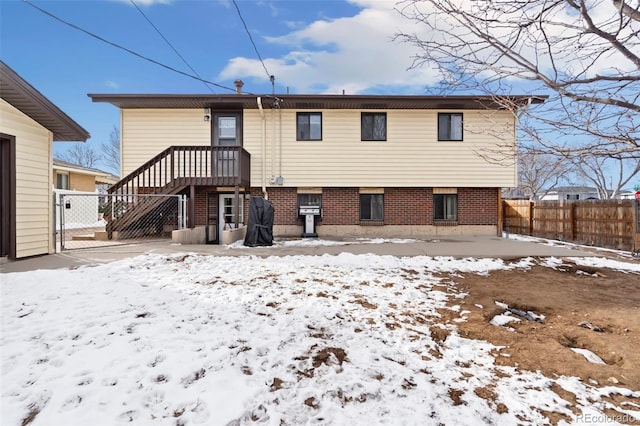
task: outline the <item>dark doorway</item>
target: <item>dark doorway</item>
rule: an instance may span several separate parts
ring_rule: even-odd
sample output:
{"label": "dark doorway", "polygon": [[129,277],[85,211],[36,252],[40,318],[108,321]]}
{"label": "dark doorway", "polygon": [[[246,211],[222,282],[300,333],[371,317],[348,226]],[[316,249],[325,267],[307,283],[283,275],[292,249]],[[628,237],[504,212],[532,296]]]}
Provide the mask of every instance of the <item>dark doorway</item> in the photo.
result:
{"label": "dark doorway", "polygon": [[219,244],[218,227],[218,193],[207,193],[206,200],[206,212],[207,216],[206,229],[206,244]]}
{"label": "dark doorway", "polygon": [[15,136],[0,134],[0,256],[12,258],[16,258],[16,198],[15,194],[16,184],[15,149]]}

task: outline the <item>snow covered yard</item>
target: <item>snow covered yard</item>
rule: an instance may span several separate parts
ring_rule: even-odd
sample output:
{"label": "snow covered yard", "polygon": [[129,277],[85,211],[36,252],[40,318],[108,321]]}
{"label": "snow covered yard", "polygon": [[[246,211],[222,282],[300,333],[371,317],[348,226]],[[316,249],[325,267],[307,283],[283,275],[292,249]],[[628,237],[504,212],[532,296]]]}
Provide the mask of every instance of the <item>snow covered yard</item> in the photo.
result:
{"label": "snow covered yard", "polygon": [[[344,253],[338,256],[218,257],[199,255],[148,255],[95,267],[2,275],[1,425],[70,425],[161,424],[171,425],[310,424],[434,424],[504,425],[549,423],[549,412],[573,422],[613,424],[601,411],[612,406],[606,396],[620,394],[640,399],[640,394],[621,387],[595,388],[574,377],[550,377],[495,364],[502,349],[482,340],[465,339],[439,321],[442,310],[452,311],[464,321],[466,312],[448,302],[465,296],[455,288],[456,275],[463,273],[485,274],[498,269],[525,269],[538,262],[532,258],[509,264],[497,259],[409,258]],[[639,412],[619,410],[621,422],[635,419]],[[554,268],[559,262],[547,261],[541,265]],[[442,340],[443,326],[449,336]]]}

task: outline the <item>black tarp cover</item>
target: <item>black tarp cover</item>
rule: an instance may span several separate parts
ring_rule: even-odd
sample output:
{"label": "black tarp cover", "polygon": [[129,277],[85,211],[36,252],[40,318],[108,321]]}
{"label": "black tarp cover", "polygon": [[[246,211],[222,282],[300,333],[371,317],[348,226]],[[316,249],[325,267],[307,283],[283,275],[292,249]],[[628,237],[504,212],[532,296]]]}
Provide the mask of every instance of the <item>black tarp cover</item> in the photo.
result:
{"label": "black tarp cover", "polygon": [[249,247],[262,246],[269,246],[273,245],[273,232],[274,210],[272,203],[262,197],[252,196],[250,199],[249,214],[246,234],[244,241],[244,245]]}

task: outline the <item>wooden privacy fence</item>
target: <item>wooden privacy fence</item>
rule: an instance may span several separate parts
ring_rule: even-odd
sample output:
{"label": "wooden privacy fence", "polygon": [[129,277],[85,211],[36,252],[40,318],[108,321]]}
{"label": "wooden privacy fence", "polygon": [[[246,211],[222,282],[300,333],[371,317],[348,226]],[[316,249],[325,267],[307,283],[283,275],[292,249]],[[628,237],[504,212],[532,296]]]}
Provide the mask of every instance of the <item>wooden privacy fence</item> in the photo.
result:
{"label": "wooden privacy fence", "polygon": [[623,250],[634,251],[640,250],[640,218],[637,200],[592,200],[570,201],[547,201],[503,200],[503,225],[506,232],[559,240],[594,246]]}

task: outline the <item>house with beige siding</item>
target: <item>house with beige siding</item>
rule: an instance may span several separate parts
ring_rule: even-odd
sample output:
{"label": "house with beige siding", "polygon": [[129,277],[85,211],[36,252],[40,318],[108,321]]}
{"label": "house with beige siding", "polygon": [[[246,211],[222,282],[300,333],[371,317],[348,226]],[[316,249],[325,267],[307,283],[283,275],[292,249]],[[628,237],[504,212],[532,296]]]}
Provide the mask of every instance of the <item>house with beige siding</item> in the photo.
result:
{"label": "house with beige siding", "polygon": [[89,94],[94,102],[109,102],[120,109],[121,147],[123,178],[112,191],[181,194],[188,196],[188,227],[213,226],[218,236],[229,226],[233,228],[245,222],[249,195],[268,197],[275,209],[274,236],[300,236],[304,232],[300,206],[320,205],[315,229],[320,237],[426,237],[469,234],[496,235],[500,230],[499,217],[501,187],[516,187],[516,112],[512,105],[525,107],[544,102],[541,96],[511,96],[501,99],[491,96],[286,95],[239,95],[169,95]]}
{"label": "house with beige siding", "polygon": [[96,168],[88,167],[84,167],[80,165],[54,158],[52,175],[53,183],[56,189],[90,192],[95,192],[101,187],[107,187],[112,185],[119,181],[119,177],[105,171]]}
{"label": "house with beige siding", "polygon": [[52,141],[85,141],[89,136],[88,132],[51,102],[7,65],[0,60],[0,244],[0,257],[19,258],[55,252],[55,234],[53,217],[52,188],[54,183],[52,177]]}

